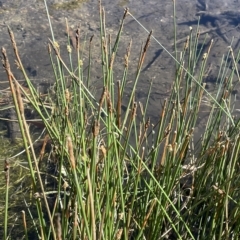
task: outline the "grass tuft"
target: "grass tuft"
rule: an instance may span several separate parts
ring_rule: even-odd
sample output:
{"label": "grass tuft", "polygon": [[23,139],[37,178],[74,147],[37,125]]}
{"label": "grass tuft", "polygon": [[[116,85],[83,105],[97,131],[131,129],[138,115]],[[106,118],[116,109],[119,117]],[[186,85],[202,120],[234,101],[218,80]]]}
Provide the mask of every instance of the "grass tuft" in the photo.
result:
{"label": "grass tuft", "polygon": [[[231,69],[222,61],[221,69],[219,73],[216,93],[207,93],[205,80],[207,71],[206,67],[212,47],[211,40],[205,53],[199,46],[199,32],[191,29],[180,53],[174,57],[168,52],[175,61],[175,75],[169,97],[164,100],[158,121],[153,122],[147,114],[153,83],[150,82],[147,97],[144,103],[136,101],[135,94],[149,45],[151,40],[156,41],[166,50],[150,31],[145,43],[141,49],[130,95],[126,97],[126,84],[129,70],[131,66],[130,57],[132,41],[128,45],[123,63],[124,67],[121,80],[117,79],[114,72],[118,50],[126,18],[130,16],[140,24],[126,8],[114,41],[108,34],[105,25],[105,11],[99,2],[101,65],[96,67],[93,63],[92,44],[96,39],[91,37],[85,45],[78,28],[75,37],[66,20],[67,49],[69,56],[69,65],[61,56],[61,48],[52,30],[50,17],[47,11],[52,37],[49,41],[48,50],[53,72],[54,84],[45,95],[40,94],[31,82],[25,71],[19,55],[13,32],[8,28],[16,58],[16,62],[25,79],[27,90],[19,83],[12,73],[6,51],[2,48],[3,64],[8,77],[13,102],[22,136],[27,162],[27,174],[23,178],[30,179],[30,197],[25,201],[28,211],[22,211],[22,223],[23,237],[31,239],[30,228],[39,239],[191,239],[233,239],[239,237],[239,150],[240,144],[239,119],[233,117],[234,106],[233,89],[235,71],[239,80],[237,66],[240,55],[234,56],[232,48],[228,49],[227,58],[231,57],[233,64]],[[29,129],[29,123],[25,116],[26,109],[31,109],[41,122],[41,133],[36,141]],[[195,139],[197,124],[205,100],[208,104],[209,114],[204,130],[199,139]],[[9,222],[8,205],[10,201],[7,180],[6,187],[4,229],[4,239],[12,238],[12,233],[8,231]],[[94,68],[101,68],[101,93],[93,93]],[[177,53],[177,27],[174,23],[174,48]],[[123,101],[128,102],[126,109],[122,109]],[[175,16],[175,0],[173,8]],[[87,65],[87,73],[83,70]],[[77,61],[73,61],[75,54]]]}

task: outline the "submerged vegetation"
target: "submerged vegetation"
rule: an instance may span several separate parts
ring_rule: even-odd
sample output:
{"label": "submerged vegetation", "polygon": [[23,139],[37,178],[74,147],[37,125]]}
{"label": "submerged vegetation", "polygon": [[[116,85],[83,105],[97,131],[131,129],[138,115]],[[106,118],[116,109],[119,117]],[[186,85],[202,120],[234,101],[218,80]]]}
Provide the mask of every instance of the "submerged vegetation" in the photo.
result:
{"label": "submerged vegetation", "polygon": [[[100,5],[100,24],[102,93],[95,96],[90,88],[92,80],[92,45],[93,37],[89,41],[88,46],[82,45],[78,28],[76,32],[75,50],[78,58],[76,63],[72,59],[72,36],[68,36],[69,65],[62,59],[59,45],[54,36],[51,25],[52,39],[49,43],[48,49],[55,80],[54,84],[45,95],[40,94],[28,78],[20,59],[13,33],[9,27],[9,33],[15,54],[17,65],[24,76],[27,88],[22,86],[13,75],[6,50],[2,47],[3,65],[7,73],[12,97],[22,136],[27,164],[19,163],[19,168],[23,168],[26,173],[19,181],[28,185],[23,197],[22,208],[18,207],[15,213],[21,216],[16,224],[12,222],[11,199],[9,193],[12,176],[11,165],[6,158],[4,170],[6,178],[5,193],[5,208],[0,211],[5,213],[1,231],[5,239],[12,239],[17,228],[19,239],[147,239],[238,239],[240,230],[239,181],[240,176],[239,155],[240,144],[239,119],[233,116],[235,98],[232,93],[240,55],[235,56],[230,47],[226,58],[231,60],[232,69],[223,60],[217,81],[218,90],[213,94],[206,92],[204,80],[208,58],[212,46],[210,42],[205,53],[199,46],[199,32],[194,33],[191,29],[180,55],[176,55],[174,68],[175,74],[170,95],[164,100],[158,121],[152,122],[147,114],[147,110],[152,88],[152,81],[149,85],[148,96],[144,103],[135,101],[135,92],[151,39],[156,40],[150,32],[140,54],[131,93],[125,101],[129,103],[123,112],[122,105],[130,65],[131,41],[127,49],[123,63],[124,67],[121,80],[117,81],[114,74],[114,63],[120,41],[125,18],[133,15],[126,9],[114,43],[107,34],[105,26],[105,13]],[[193,138],[203,99],[208,99],[209,115],[200,139]],[[39,120],[41,135],[32,137],[25,114],[25,109],[32,109]],[[88,49],[87,71],[83,72],[84,54],[84,47]]]}

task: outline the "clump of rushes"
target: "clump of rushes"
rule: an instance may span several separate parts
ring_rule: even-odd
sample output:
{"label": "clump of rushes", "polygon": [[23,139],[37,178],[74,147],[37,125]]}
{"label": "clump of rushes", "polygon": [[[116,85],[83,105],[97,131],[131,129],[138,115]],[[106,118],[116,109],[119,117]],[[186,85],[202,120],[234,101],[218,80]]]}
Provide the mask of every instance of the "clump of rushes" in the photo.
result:
{"label": "clump of rushes", "polygon": [[[120,81],[116,81],[114,74],[114,63],[126,17],[131,14],[126,8],[115,42],[106,34],[105,23],[105,12],[99,2],[102,69],[102,93],[100,97],[94,96],[89,89],[92,76],[92,37],[89,42],[89,56],[87,77],[83,73],[84,51],[78,28],[75,39],[68,35],[69,40],[67,48],[70,61],[69,67],[61,57],[60,48],[54,36],[48,14],[52,36],[48,49],[53,68],[55,84],[47,100],[43,100],[29,79],[20,60],[13,33],[9,30],[18,65],[24,76],[29,90],[28,92],[17,82],[10,68],[5,49],[2,49],[4,64],[8,77],[24,143],[32,185],[37,212],[23,214],[23,230],[27,236],[26,218],[34,219],[33,214],[39,220],[32,222],[40,239],[196,239],[236,239],[240,231],[239,218],[239,149],[240,145],[239,120],[232,117],[234,102],[232,98],[233,80],[240,54],[235,57],[231,48],[226,58],[231,58],[233,69],[227,71],[228,67],[223,60],[217,81],[218,87],[216,94],[209,94],[205,89],[206,65],[212,44],[210,40],[206,54],[199,50],[199,31],[195,32],[191,29],[176,64],[176,72],[169,98],[165,99],[157,122],[152,122],[146,114],[152,86],[150,82],[148,96],[145,103],[136,103],[134,95],[150,41],[155,39],[151,31],[141,51],[131,92],[125,113],[121,110],[130,65],[129,60],[132,45],[131,41],[125,54],[123,76]],[[27,103],[43,121],[45,133],[40,154],[36,152],[24,114],[24,108]],[[194,138],[196,124],[204,97],[209,99],[209,115],[204,132],[198,142]],[[49,173],[45,161],[50,159],[57,171]],[[78,57],[77,64],[72,61],[71,41],[74,46]],[[7,214],[8,194],[6,194],[5,237],[7,239]],[[141,119],[136,117],[137,112],[141,112]],[[175,50],[177,50],[177,43],[175,34]]]}

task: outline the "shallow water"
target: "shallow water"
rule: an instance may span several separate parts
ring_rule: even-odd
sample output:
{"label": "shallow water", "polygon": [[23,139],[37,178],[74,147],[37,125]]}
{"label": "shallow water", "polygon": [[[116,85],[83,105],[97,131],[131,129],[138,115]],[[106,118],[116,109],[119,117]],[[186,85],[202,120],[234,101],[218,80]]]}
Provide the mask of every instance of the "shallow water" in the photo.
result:
{"label": "shallow water", "polygon": [[[168,96],[174,78],[174,60],[168,53],[174,54],[172,45],[174,33],[173,24],[173,1],[155,0],[102,0],[106,15],[106,22],[107,30],[114,40],[125,7],[129,8],[130,13],[148,30],[152,29],[154,35],[161,45],[152,39],[137,89],[136,100],[145,102],[149,81],[154,80],[153,90],[150,100],[148,114],[152,117],[153,121],[157,119],[160,111],[163,98]],[[48,21],[46,17],[45,7],[42,0],[30,0],[26,1],[5,0],[0,2],[0,30],[1,36],[0,45],[6,48],[16,77],[21,81],[23,77],[13,64],[14,59],[9,38],[7,32],[6,25],[10,26],[14,33],[23,63],[32,81],[39,86],[44,88],[53,82],[52,71],[47,51],[48,38],[51,38]],[[198,17],[195,15],[201,11],[214,15],[209,21],[209,14],[200,22],[200,31],[206,31],[214,29],[208,33],[207,43],[214,38],[213,50],[207,65],[212,68],[207,81],[208,92],[214,91],[217,74],[220,68],[221,59],[232,39],[234,37],[232,46],[236,51],[238,48],[239,28],[237,24],[240,23],[237,11],[235,19],[230,18],[230,14],[221,15],[222,11],[239,9],[240,2],[236,1],[217,0],[213,1],[201,0],[196,1],[188,0],[176,1],[176,10],[177,32],[178,39],[184,39],[189,33],[190,25],[196,32]],[[82,36],[88,39],[94,34],[95,38],[93,42],[95,46],[95,65],[100,63],[98,50],[99,44],[97,37],[99,32],[98,0],[63,1],[49,0],[48,4],[54,32],[57,40],[61,45],[63,57],[67,59],[66,54],[65,18],[67,18],[71,27],[76,28],[80,23]],[[141,45],[145,42],[148,34],[132,17],[128,15],[122,35],[122,39],[116,59],[116,63],[122,63],[129,40],[133,40],[130,62],[129,83],[134,76]],[[115,80],[121,79],[123,64],[115,64]],[[2,67],[0,73],[1,84],[0,88],[6,87],[6,76]],[[97,68],[92,82],[98,81],[101,77]],[[208,115],[203,112],[199,122]],[[177,49],[182,50],[184,43],[180,43]],[[162,45],[170,52],[162,51]],[[127,92],[132,91],[129,86]],[[235,107],[240,108],[238,102]]]}

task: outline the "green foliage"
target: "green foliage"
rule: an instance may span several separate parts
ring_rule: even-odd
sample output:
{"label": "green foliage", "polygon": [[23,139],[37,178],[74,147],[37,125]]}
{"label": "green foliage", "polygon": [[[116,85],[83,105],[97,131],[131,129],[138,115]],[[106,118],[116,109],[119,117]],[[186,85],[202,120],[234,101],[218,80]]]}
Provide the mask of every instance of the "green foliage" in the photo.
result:
{"label": "green foliage", "polygon": [[[114,45],[106,34],[104,12],[100,7],[100,31],[102,71],[102,95],[94,96],[90,88],[92,69],[96,67],[92,63],[92,37],[89,42],[89,54],[87,75],[83,72],[84,50],[77,37],[75,46],[78,58],[77,63],[72,62],[71,35],[67,46],[70,62],[69,67],[62,58],[60,52],[60,47],[53,35],[49,45],[49,54],[52,64],[55,83],[45,98],[37,92],[25,72],[19,57],[13,34],[9,29],[18,65],[24,75],[29,91],[25,90],[12,75],[5,51],[3,48],[4,64],[8,77],[24,143],[33,193],[32,201],[37,211],[27,213],[32,222],[33,228],[41,239],[204,239],[223,239],[237,238],[239,231],[239,147],[240,143],[239,120],[232,118],[233,101],[231,93],[235,68],[239,58],[232,58],[235,67],[226,74],[227,65],[222,64],[222,70],[219,74],[218,90],[216,94],[209,94],[205,89],[204,77],[206,64],[211,47],[211,41],[205,54],[198,50],[198,37],[191,29],[179,59],[173,67],[176,72],[169,98],[164,101],[159,121],[151,123],[146,113],[153,83],[150,83],[148,96],[145,103],[135,103],[135,92],[152,33],[150,32],[145,44],[141,51],[131,92],[126,110],[122,112],[122,102],[125,97],[125,85],[128,78],[129,58],[131,47],[130,42],[125,57],[124,68],[121,81],[116,81],[114,73],[114,61],[117,53],[125,18],[129,13],[126,9]],[[42,120],[44,137],[40,153],[36,151],[24,114],[23,99],[27,100],[28,104]],[[197,143],[193,138],[197,121],[203,101],[203,97],[209,100],[209,115],[204,132]],[[48,159],[53,164],[55,171],[50,172],[45,163]],[[23,225],[26,237],[29,226]],[[230,48],[227,56],[234,56]],[[51,181],[49,186],[44,179]],[[137,111],[141,117],[136,117]]]}

